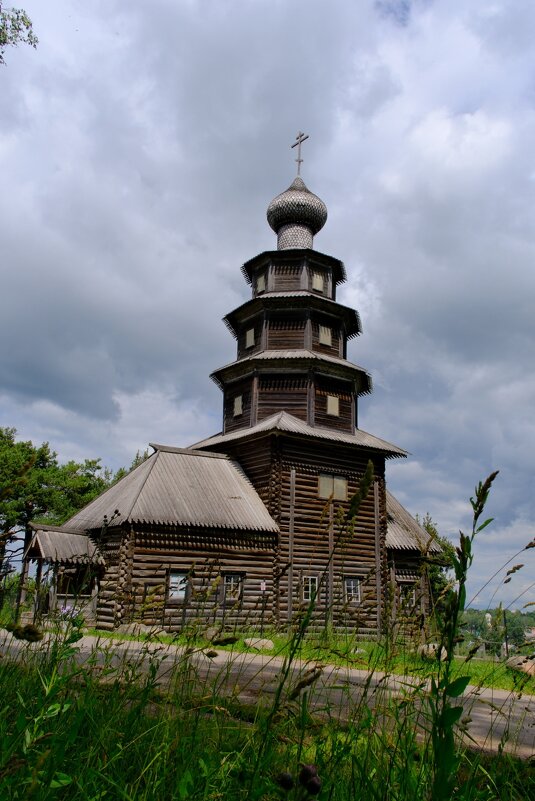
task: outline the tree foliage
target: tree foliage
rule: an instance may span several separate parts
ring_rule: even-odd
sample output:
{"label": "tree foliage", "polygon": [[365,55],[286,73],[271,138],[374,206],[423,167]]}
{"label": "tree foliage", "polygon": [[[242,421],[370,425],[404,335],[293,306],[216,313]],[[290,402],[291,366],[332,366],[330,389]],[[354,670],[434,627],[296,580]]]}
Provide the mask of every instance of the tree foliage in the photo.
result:
{"label": "tree foliage", "polygon": [[56,454],[46,442],[37,447],[30,441],[17,441],[15,428],[0,428],[0,576],[2,572],[2,565],[13,550],[13,543],[19,541],[19,535],[23,532],[24,546],[28,546],[31,535],[30,522],[35,521],[53,525],[61,524],[108,487],[114,480],[113,474],[101,467],[99,459],[87,460],[81,463],[73,461],[60,465]]}
{"label": "tree foliage", "polygon": [[25,43],[35,48],[38,42],[37,36],[33,33],[33,29],[31,20],[25,11],[21,9],[11,8],[4,10],[0,1],[0,65],[5,63],[4,54],[6,47],[11,46],[16,46],[20,43]]}
{"label": "tree foliage", "polygon": [[439,545],[441,549],[441,554],[427,554],[425,563],[426,569],[426,575],[428,579],[430,589],[432,606],[434,610],[440,611],[442,602],[449,583],[448,572],[452,570],[453,566],[453,558],[455,551],[454,547],[449,539],[439,534],[436,524],[428,512],[421,518],[417,513],[416,518],[417,522],[425,529],[435,543]]}

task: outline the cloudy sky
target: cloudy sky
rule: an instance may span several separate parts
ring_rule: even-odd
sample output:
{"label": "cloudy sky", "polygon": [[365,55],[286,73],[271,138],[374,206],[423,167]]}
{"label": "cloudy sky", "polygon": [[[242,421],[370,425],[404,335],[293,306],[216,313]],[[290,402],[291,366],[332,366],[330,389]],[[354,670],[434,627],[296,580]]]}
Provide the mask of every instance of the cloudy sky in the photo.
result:
{"label": "cloudy sky", "polygon": [[[495,469],[501,470],[488,507],[496,522],[480,537],[471,582],[472,595],[502,563],[535,537],[534,467],[535,159],[535,4],[530,0],[228,0],[23,0],[40,41],[37,49],[9,50],[0,73],[0,268],[1,272],[0,425],[15,426],[21,438],[50,442],[62,461],[98,457],[112,469],[126,464],[151,441],[183,446],[221,430],[221,395],[208,373],[234,358],[234,342],[220,319],[249,296],[239,266],[253,255],[276,246],[264,214],[270,199],[288,186],[296,170],[290,145],[299,129],[311,135],[303,149],[305,182],[327,203],[330,220],[314,242],[317,249],[344,260],[349,278],[338,299],[360,310],[365,333],[352,343],[349,357],[372,372],[375,392],[361,403],[360,426],[411,451],[411,458],[388,463],[389,486],[412,513],[431,514],[442,533],[453,537],[471,521],[468,499],[476,482]],[[504,587],[504,570],[476,600],[480,605],[501,600],[518,608],[535,598],[535,548],[512,561],[526,566]]]}

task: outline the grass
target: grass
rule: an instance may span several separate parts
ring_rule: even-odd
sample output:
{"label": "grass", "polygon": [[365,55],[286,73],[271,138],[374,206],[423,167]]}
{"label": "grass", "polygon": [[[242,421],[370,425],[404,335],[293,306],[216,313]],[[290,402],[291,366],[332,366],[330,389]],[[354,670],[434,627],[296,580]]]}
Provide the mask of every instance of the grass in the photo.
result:
{"label": "grass", "polygon": [[[307,662],[353,668],[366,671],[371,670],[393,673],[402,676],[424,677],[432,671],[432,664],[418,656],[410,642],[400,640],[394,649],[386,649],[382,643],[362,639],[354,635],[337,635],[332,633],[325,637],[308,636],[304,639],[300,651],[299,658]],[[535,678],[526,675],[507,667],[504,661],[490,657],[486,659],[472,659],[470,665],[471,684],[481,687],[535,695]],[[137,642],[152,641],[184,647],[213,648],[209,639],[198,638],[193,640],[185,635],[169,635],[155,630],[153,636],[120,634],[87,628],[86,634],[98,638]],[[274,648],[261,652],[273,656],[284,657],[288,655],[292,637],[280,632],[268,632],[263,635],[273,642]],[[258,635],[254,632],[243,633],[234,644],[215,646],[218,651],[234,653],[257,653],[256,649],[246,646],[244,640]],[[461,675],[465,668],[465,657],[457,656],[453,662],[455,675]]]}
{"label": "grass", "polygon": [[[505,733],[493,758],[468,749],[460,736],[465,712],[458,699],[477,672],[474,659],[455,660],[454,653],[473,538],[487,523],[478,523],[493,477],[475,488],[473,533],[461,536],[455,564],[456,584],[447,588],[436,634],[443,660],[423,661],[388,635],[383,644],[309,634],[314,600],[291,637],[274,640],[279,659],[274,683],[267,688],[261,675],[235,674],[221,659],[211,663],[205,648],[181,649],[164,684],[166,648],[147,643],[125,652],[103,637],[88,661],[77,660],[83,621],[75,618],[36,645],[22,644],[17,661],[0,660],[0,798],[4,801],[154,801],[263,801],[320,799],[334,801],[516,801],[535,797],[534,764],[510,757]],[[321,671],[315,667],[317,660],[364,667],[359,689],[343,682],[328,695],[321,686]],[[377,672],[401,673],[419,678],[392,692]],[[16,635],[36,639],[38,632],[19,629]],[[239,640],[232,645],[237,662],[244,643]],[[364,498],[368,479],[364,477],[360,495]]]}
{"label": "grass", "polygon": [[[335,708],[311,711],[308,685],[295,695],[295,681],[289,681],[274,716],[272,702],[244,707],[234,692],[223,696],[224,674],[204,679],[189,654],[179,658],[169,690],[163,690],[158,674],[160,654],[152,655],[142,670],[141,657],[131,656],[113,667],[114,648],[101,647],[100,658],[78,667],[72,660],[77,644],[69,631],[37,646],[28,647],[21,662],[0,661],[0,797],[6,801],[56,799],[94,801],[136,800],[181,801],[188,799],[291,799],[298,801],[313,797],[297,780],[302,764],[313,764],[322,782],[318,798],[336,801],[402,801],[429,798],[431,774],[425,739],[416,735],[417,702],[422,700],[421,690],[396,700],[385,694],[368,707],[369,697],[351,702],[345,724],[340,726]],[[503,753],[491,759],[463,750],[458,773],[463,799],[524,799],[535,792],[535,780],[530,766]],[[287,773],[297,785],[285,792],[277,782]]]}

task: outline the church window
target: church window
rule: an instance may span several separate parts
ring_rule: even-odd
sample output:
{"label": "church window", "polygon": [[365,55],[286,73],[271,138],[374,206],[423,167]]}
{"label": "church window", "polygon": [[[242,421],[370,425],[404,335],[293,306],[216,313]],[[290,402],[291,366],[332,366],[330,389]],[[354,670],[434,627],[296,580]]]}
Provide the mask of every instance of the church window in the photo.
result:
{"label": "church window", "polygon": [[235,417],[241,415],[243,412],[243,395],[238,395],[234,397],[233,408],[233,416]]}
{"label": "church window", "polygon": [[260,273],[257,277],[256,283],[256,287],[257,293],[260,293],[265,291],[266,287],[266,280],[265,273]]}
{"label": "church window", "polygon": [[255,343],[255,333],[254,328],[251,328],[246,331],[245,347],[248,348],[254,347]]}
{"label": "church window", "polygon": [[318,271],[312,271],[312,289],[315,291],[324,292],[324,283],[323,274]]}
{"label": "church window", "polygon": [[318,587],[318,580],[317,576],[303,576],[302,581],[302,600],[305,602],[309,602],[313,600],[317,597]]}
{"label": "church window", "polygon": [[344,577],[344,598],[346,603],[360,603],[361,599],[361,583],[359,578],[355,577]]}
{"label": "church window", "polygon": [[188,574],[184,572],[170,571],[168,581],[168,600],[174,602],[182,602],[186,600],[188,581]]}
{"label": "church window", "polygon": [[329,326],[319,325],[319,343],[325,345],[332,346],[332,330]]}
{"label": "church window", "polygon": [[330,474],[320,474],[318,478],[318,497],[322,499],[328,499],[332,497],[335,500],[347,500],[347,479],[341,476],[337,476]]}
{"label": "church window", "polygon": [[339,397],[331,395],[327,395],[327,415],[335,416],[339,416]]}
{"label": "church window", "polygon": [[244,577],[244,573],[225,573],[223,576],[223,602],[226,604],[240,603],[243,595]]}
{"label": "church window", "polygon": [[407,609],[414,608],[416,605],[416,588],[414,583],[403,582],[398,585],[399,587],[399,592],[400,600],[402,608]]}

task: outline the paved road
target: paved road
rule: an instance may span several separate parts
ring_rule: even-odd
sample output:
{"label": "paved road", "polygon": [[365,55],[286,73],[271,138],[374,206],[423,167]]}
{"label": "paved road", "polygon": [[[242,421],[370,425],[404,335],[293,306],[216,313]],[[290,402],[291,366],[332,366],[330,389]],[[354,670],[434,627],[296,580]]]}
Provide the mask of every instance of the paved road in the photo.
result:
{"label": "paved road", "polygon": [[[296,662],[285,685],[286,699],[300,681],[315,677],[308,689],[311,705],[317,715],[334,717],[345,722],[357,714],[363,703],[380,708],[387,708],[392,698],[410,697],[417,680],[375,672],[371,675],[363,670],[325,666],[312,674],[315,665]],[[465,736],[482,749],[495,752],[502,743],[505,750],[525,758],[535,755],[535,696],[524,695],[520,698],[508,691],[483,689],[469,686],[463,696]],[[188,655],[187,662],[200,686],[207,684],[221,694],[231,695],[248,704],[269,703],[273,699],[280,681],[283,658],[257,654],[237,654],[213,648],[217,655],[210,657],[200,650]],[[147,670],[150,663],[157,665],[156,679],[163,686],[169,685],[178,666],[184,668],[186,657],[184,649],[176,646],[85,637],[78,644],[77,663],[89,665],[102,672],[102,667],[121,668],[128,667],[130,675]],[[46,642],[34,645],[19,642],[0,631],[0,653],[18,658],[25,650],[38,652],[46,646]]]}

